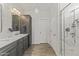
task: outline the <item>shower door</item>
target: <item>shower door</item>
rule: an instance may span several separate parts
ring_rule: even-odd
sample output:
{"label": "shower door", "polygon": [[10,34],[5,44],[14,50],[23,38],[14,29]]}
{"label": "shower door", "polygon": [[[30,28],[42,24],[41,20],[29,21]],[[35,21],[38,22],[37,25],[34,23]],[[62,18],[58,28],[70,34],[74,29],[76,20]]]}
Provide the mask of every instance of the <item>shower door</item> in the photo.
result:
{"label": "shower door", "polygon": [[75,34],[74,31],[75,33],[75,29],[73,27],[72,29],[72,25],[74,18],[74,13],[67,10],[65,10],[64,17],[64,55],[69,55],[67,56],[72,55],[74,55],[75,43]]}
{"label": "shower door", "polygon": [[[76,10],[76,7],[75,9],[73,5],[71,6],[68,6],[67,8],[63,10],[62,15],[63,19],[61,20],[63,21],[62,24],[63,28],[62,26],[63,30],[63,33],[62,38],[63,36],[62,41],[63,44],[62,45],[62,50],[64,55],[67,56],[77,56],[78,55],[79,57],[79,9]],[[72,7],[74,8],[70,8]]]}

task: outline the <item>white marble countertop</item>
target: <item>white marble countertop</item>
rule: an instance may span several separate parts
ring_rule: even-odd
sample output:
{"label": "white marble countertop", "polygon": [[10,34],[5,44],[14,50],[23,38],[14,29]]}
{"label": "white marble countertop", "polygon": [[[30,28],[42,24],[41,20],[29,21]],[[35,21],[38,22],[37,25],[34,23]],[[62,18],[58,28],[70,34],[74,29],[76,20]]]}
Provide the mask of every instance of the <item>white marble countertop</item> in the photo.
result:
{"label": "white marble countertop", "polygon": [[28,35],[29,34],[18,34],[20,35],[16,35],[9,38],[9,37],[1,39],[0,40],[0,48],[2,48],[8,45],[9,44],[10,44],[15,41],[19,40],[21,38]]}

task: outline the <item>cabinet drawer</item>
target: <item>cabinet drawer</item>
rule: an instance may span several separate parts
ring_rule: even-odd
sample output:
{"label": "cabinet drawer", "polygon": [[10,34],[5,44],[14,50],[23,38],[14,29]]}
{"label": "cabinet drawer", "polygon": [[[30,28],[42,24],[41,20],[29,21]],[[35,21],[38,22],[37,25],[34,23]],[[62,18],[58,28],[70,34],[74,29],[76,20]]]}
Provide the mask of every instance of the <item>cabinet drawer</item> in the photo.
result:
{"label": "cabinet drawer", "polygon": [[16,56],[17,53],[16,48],[12,48],[14,49],[10,50],[8,55],[11,56]]}
{"label": "cabinet drawer", "polygon": [[9,52],[13,49],[15,48],[16,50],[16,47],[17,43],[15,42],[12,43],[6,46],[1,49],[0,50],[0,55],[7,55],[5,56],[9,55]]}
{"label": "cabinet drawer", "polygon": [[5,51],[9,49],[11,48],[9,47],[13,47],[17,45],[17,43],[15,42],[12,43],[0,49],[0,51]]}
{"label": "cabinet drawer", "polygon": [[17,47],[17,56],[19,56],[23,55],[23,38],[22,38],[18,40]]}
{"label": "cabinet drawer", "polygon": [[16,47],[11,47],[11,48],[5,51],[1,51],[1,56],[16,56]]}

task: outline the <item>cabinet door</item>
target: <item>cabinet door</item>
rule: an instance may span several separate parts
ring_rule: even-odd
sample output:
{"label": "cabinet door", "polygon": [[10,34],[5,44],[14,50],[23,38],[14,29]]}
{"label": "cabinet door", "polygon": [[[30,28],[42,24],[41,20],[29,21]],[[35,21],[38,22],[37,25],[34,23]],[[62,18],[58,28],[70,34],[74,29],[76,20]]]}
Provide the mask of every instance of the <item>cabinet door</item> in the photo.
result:
{"label": "cabinet door", "polygon": [[4,47],[0,50],[1,56],[14,56],[12,55],[16,56],[16,42],[14,42]]}
{"label": "cabinet door", "polygon": [[9,56],[9,53],[5,51],[6,52],[0,52],[0,56]]}
{"label": "cabinet door", "polygon": [[16,56],[16,48],[12,49],[9,53],[9,56]]}
{"label": "cabinet door", "polygon": [[28,36],[26,36],[25,39],[25,47],[27,50],[28,46]]}
{"label": "cabinet door", "polygon": [[18,39],[17,50],[17,55],[19,56],[23,55],[23,50],[24,52],[23,47],[23,39],[22,37],[19,41]]}
{"label": "cabinet door", "polygon": [[32,37],[31,32],[28,36],[28,46],[29,48],[32,44]]}
{"label": "cabinet door", "polygon": [[25,52],[26,49],[26,41],[24,36],[23,41],[23,46]]}
{"label": "cabinet door", "polygon": [[24,52],[28,47],[28,37],[26,35],[23,39],[23,45],[24,43],[23,48],[24,46]]}

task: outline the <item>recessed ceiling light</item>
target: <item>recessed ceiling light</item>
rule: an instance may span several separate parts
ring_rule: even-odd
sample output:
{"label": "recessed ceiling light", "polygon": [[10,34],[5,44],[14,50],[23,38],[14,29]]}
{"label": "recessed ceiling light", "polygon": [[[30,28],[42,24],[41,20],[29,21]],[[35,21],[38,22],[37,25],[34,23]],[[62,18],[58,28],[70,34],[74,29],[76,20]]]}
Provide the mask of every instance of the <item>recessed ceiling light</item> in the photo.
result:
{"label": "recessed ceiling light", "polygon": [[35,9],[35,13],[39,13],[39,11],[36,7]]}

